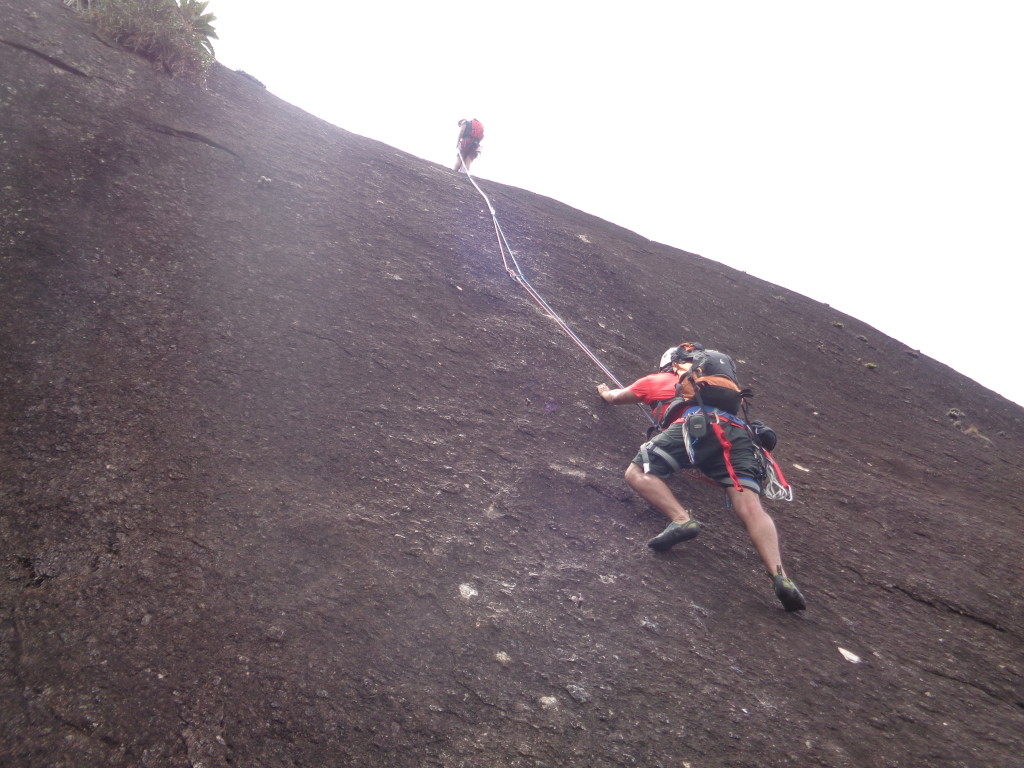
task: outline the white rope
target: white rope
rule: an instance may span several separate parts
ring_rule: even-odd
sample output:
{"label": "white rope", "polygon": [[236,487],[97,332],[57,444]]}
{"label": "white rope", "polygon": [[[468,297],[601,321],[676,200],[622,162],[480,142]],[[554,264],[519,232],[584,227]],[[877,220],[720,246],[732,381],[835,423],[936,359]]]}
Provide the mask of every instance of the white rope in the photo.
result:
{"label": "white rope", "polygon": [[[541,307],[602,371],[620,390],[624,385],[554,310],[535,288],[529,283],[516,260],[510,244],[502,229],[495,210],[490,200],[474,179],[465,164],[465,160],[460,147],[458,151],[463,171],[471,183],[484,200],[492,219],[505,270],[513,280],[520,284]],[[638,402],[637,406],[652,425],[658,424],[651,413]]]}
{"label": "white rope", "polygon": [[[460,146],[458,152],[464,173],[485,202],[492,219],[506,272],[517,282],[541,305],[544,310],[598,366],[612,382],[621,389],[623,385],[603,363],[583,342],[569,326],[528,282],[519,265],[498,220],[496,212],[489,198],[476,182],[465,163]],[[793,492],[791,487],[781,481],[772,460],[768,457],[760,446],[755,442],[755,450],[759,452],[759,461],[765,468],[765,481],[762,495],[771,500],[780,500],[793,501]],[[657,422],[651,413],[638,402],[637,406],[652,425],[657,426]],[[697,470],[689,473],[696,479],[705,479]]]}

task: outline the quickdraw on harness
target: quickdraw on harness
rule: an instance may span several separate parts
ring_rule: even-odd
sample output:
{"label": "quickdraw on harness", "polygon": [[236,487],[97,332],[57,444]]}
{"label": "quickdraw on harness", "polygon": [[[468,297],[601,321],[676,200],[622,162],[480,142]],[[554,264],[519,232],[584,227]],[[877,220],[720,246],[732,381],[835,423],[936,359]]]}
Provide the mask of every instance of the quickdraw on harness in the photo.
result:
{"label": "quickdraw on harness", "polygon": [[776,433],[763,422],[749,418],[746,400],[754,395],[748,390],[744,390],[745,396],[740,399],[746,429],[750,433],[754,446],[755,454],[762,472],[762,495],[771,500],[793,501],[793,490],[786,480],[782,469],[771,454],[778,441]]}

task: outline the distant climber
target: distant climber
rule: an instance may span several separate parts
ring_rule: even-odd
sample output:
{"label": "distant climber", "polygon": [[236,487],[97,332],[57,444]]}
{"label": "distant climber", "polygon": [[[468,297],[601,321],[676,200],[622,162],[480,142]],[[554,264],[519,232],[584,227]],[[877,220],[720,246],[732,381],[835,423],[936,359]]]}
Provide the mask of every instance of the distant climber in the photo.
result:
{"label": "distant climber", "polygon": [[454,170],[468,173],[471,163],[480,155],[480,143],[484,134],[483,125],[479,120],[473,119],[468,120],[463,119],[458,122],[460,128],[457,146],[458,154]]}
{"label": "distant climber", "polygon": [[686,343],[666,350],[659,363],[659,372],[642,377],[623,389],[612,389],[602,382],[597,389],[602,400],[613,405],[643,403],[652,407],[654,418],[660,421],[673,404],[679,409],[676,418],[669,414],[667,427],[641,447],[625,472],[625,480],[636,493],[670,519],[669,525],[647,545],[657,551],[666,551],[676,544],[697,537],[702,525],[680,504],[666,482],[676,469],[696,468],[724,488],[729,502],[744,525],[773,582],[775,594],[788,612],[804,610],[806,600],[783,569],[777,531],[774,522],[761,505],[760,473],[752,437],[737,415],[741,398],[734,362],[729,356],[695,343]]}

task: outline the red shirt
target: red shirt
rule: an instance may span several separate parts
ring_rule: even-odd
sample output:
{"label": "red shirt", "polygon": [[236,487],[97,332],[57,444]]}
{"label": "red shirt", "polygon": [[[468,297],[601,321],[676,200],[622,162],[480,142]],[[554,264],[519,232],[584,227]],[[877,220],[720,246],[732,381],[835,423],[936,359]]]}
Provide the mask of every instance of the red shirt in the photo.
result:
{"label": "red shirt", "polygon": [[[674,373],[656,373],[640,378],[626,388],[634,393],[645,404],[650,405],[659,401],[671,401],[676,395],[676,386],[679,377]],[[655,419],[659,420],[668,403],[666,402],[656,410],[654,414]]]}

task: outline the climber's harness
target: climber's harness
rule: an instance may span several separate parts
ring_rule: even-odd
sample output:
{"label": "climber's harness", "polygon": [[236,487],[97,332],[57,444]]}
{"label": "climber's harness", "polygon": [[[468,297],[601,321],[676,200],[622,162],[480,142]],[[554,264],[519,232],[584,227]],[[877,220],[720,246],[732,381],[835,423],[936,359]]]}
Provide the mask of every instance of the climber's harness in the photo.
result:
{"label": "climber's harness", "polygon": [[[723,450],[723,457],[731,480],[736,488],[741,488],[731,460],[732,443],[725,434],[724,425],[747,429],[746,424],[734,415],[719,409],[698,405],[685,409],[674,423],[679,423],[690,466],[695,467],[694,443],[706,435],[709,429],[716,437]],[[671,454],[655,444],[652,439],[641,445],[640,452],[645,474],[650,472],[651,453],[658,456],[676,472],[683,468]]]}

